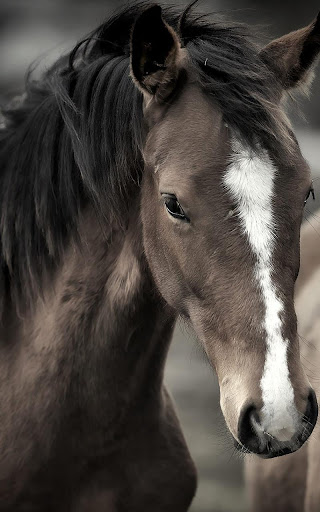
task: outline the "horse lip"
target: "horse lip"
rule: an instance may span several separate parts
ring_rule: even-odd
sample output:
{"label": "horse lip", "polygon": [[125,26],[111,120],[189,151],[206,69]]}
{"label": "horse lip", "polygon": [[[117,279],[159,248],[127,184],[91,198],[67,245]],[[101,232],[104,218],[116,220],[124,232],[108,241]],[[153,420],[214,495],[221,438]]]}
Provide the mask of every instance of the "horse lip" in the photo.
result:
{"label": "horse lip", "polygon": [[256,455],[264,459],[269,459],[278,457],[292,453],[293,453],[299,449],[301,445],[299,444],[295,444],[290,447],[286,446],[277,450],[271,450],[267,448],[261,451],[257,451],[249,450],[245,447],[235,440],[234,442],[235,448],[239,451],[243,453],[245,449],[246,454],[251,455]]}
{"label": "horse lip", "polygon": [[243,453],[250,455],[256,455],[261,458],[266,459],[270,459],[290,454],[295,452],[302,447],[305,442],[309,437],[313,430],[313,427],[309,426],[304,428],[304,432],[302,433],[292,441],[290,445],[287,443],[281,447],[276,449],[271,449],[269,443],[266,443],[265,447],[262,451],[249,449],[234,439],[234,445],[237,450]]}
{"label": "horse lip", "polygon": [[293,445],[290,447],[286,446],[277,450],[273,450],[265,451],[257,455],[265,459],[270,459],[274,458],[279,457],[293,453],[298,450],[301,446],[302,445]]}

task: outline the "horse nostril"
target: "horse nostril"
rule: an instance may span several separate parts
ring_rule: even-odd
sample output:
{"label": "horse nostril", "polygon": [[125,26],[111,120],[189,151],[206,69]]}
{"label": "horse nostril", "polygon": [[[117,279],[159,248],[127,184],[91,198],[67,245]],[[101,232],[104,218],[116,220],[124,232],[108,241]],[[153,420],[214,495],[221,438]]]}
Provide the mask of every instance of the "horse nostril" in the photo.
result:
{"label": "horse nostril", "polygon": [[308,422],[310,429],[313,429],[317,421],[318,413],[318,406],[316,397],[315,392],[311,389],[308,396],[308,401],[306,411],[304,417],[305,421]]}
{"label": "horse nostril", "polygon": [[259,418],[258,414],[257,409],[254,405],[250,405],[242,409],[239,420],[238,427],[238,437],[241,444],[249,449],[254,452],[258,451],[259,447],[259,439],[255,428],[255,424],[259,424]]}

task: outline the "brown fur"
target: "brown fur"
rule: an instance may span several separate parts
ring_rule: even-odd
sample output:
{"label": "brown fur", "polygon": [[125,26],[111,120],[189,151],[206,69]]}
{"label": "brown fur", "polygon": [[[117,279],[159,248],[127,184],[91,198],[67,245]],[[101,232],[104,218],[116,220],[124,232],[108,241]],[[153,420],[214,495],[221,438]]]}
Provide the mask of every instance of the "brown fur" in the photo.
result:
{"label": "brown fur", "polygon": [[[186,512],[195,493],[196,475],[171,399],[163,384],[163,369],[177,314],[182,314],[191,321],[219,377],[224,412],[229,428],[237,439],[240,411],[251,401],[261,407],[260,381],[265,355],[265,341],[261,329],[263,310],[261,292],[254,282],[254,258],[235,215],[229,215],[234,205],[220,183],[230,158],[230,129],[225,125],[224,112],[209,94],[192,64],[183,58],[178,35],[162,21],[160,8],[153,6],[134,26],[131,51],[136,84],[145,93],[144,118],[147,133],[143,153],[145,164],[141,185],[134,187],[123,229],[113,222],[103,231],[93,206],[82,207],[77,229],[77,244],[70,235],[63,238],[61,257],[33,308],[27,303],[20,312],[8,299],[1,328],[0,381],[0,512],[70,512],[143,512]],[[268,149],[280,172],[275,184],[275,212],[279,231],[274,258],[274,277],[285,306],[283,314],[284,333],[290,340],[289,366],[297,405],[302,415],[306,408],[308,385],[300,365],[293,300],[293,287],[298,265],[299,230],[304,198],[310,184],[309,172],[296,144],[290,152],[282,140],[283,151]],[[175,193],[193,221],[188,224],[176,221],[165,209],[161,192]],[[264,65],[258,55],[248,48],[248,55],[254,56],[256,84],[248,105],[263,96],[257,69]],[[155,19],[157,30],[167,44],[162,48],[163,39],[155,40],[156,56],[144,34],[153,38],[149,15]],[[265,139],[270,140],[271,115],[258,101],[257,106],[269,122]],[[64,118],[73,127],[67,111],[68,102],[61,102]],[[7,262],[15,244],[7,237]],[[82,141],[74,128],[74,149]],[[7,214],[6,231],[16,223]],[[280,107],[274,103],[274,115],[282,119]],[[239,103],[230,91],[231,105]],[[262,124],[260,115],[251,125]],[[151,81],[142,73],[154,73]],[[89,170],[84,164],[82,174]]]}
{"label": "brown fur", "polygon": [[[156,95],[145,102],[145,116],[149,130],[144,152],[146,167],[143,184],[141,212],[144,230],[144,239],[154,241],[146,244],[146,255],[158,289],[168,303],[190,320],[207,353],[209,359],[217,372],[221,390],[221,404],[227,424],[234,437],[238,440],[238,424],[241,411],[249,402],[261,407],[261,392],[259,384],[263,370],[265,351],[265,339],[260,333],[264,310],[260,292],[252,278],[254,259],[247,244],[238,242],[241,232],[237,216],[228,215],[233,206],[232,201],[224,192],[221,183],[230,155],[230,133],[217,106],[199,87],[192,69],[186,68],[185,81],[181,88],[178,80],[174,101],[162,103]],[[310,172],[296,143],[293,151],[287,152],[284,146],[281,156],[274,150],[271,156],[280,171],[276,186],[277,203],[275,207],[278,229],[282,234],[275,248],[275,278],[285,305],[284,322],[285,337],[291,340],[288,358],[298,411],[304,415],[308,386],[300,363],[293,300],[294,279],[299,265],[299,232],[304,197],[310,185]],[[161,192],[173,193],[178,197],[181,205],[192,217],[191,225],[172,220],[164,209],[153,206],[162,200],[158,197]],[[250,371],[240,371],[248,365],[250,360]],[[181,118],[190,120],[181,126]],[[197,271],[201,260],[201,274]],[[176,66],[182,66],[179,58]],[[206,136],[205,145],[203,139],[204,132]],[[150,203],[145,198],[152,198]]]}
{"label": "brown fur", "polygon": [[[170,399],[162,385],[163,366],[174,323],[174,315],[153,290],[138,237],[139,223],[135,217],[125,239],[121,233],[112,233],[112,249],[105,243],[92,211],[86,213],[81,230],[82,252],[71,244],[51,291],[40,301],[34,317],[23,319],[13,327],[12,340],[24,339],[18,353],[15,344],[2,348],[1,367],[1,396],[2,410],[11,411],[2,418],[0,474],[0,510],[25,511],[27,502],[36,510],[70,510],[95,511],[186,510],[195,491],[195,472]],[[122,255],[124,247],[131,256],[134,280]],[[110,305],[110,292],[117,305],[117,314]],[[105,286],[111,278],[115,286]],[[113,362],[111,370],[108,361],[111,357]],[[124,287],[117,286],[124,278]]]}

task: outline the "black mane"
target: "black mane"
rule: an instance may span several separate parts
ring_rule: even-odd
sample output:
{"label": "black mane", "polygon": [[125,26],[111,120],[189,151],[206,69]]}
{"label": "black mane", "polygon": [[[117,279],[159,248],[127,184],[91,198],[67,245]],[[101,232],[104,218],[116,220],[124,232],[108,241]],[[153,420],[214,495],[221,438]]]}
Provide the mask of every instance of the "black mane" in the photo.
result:
{"label": "black mane", "polygon": [[[138,186],[142,170],[141,148],[143,143],[142,108],[142,96],[133,83],[129,74],[130,34],[134,21],[147,4],[143,3],[132,6],[113,16],[74,48],[70,54],[61,58],[36,83],[28,78],[24,98],[20,105],[5,111],[5,127],[0,132],[0,205],[1,213],[0,236],[0,294],[10,291],[15,301],[20,297],[29,298],[37,291],[44,270],[58,265],[67,237],[76,235],[79,213],[88,202],[92,203],[100,214],[109,221],[126,219],[134,187]],[[274,110],[274,80],[260,59],[258,50],[246,27],[213,20],[188,8],[183,12],[165,7],[164,14],[166,21],[179,32],[182,44],[187,48],[203,86],[219,105],[228,124],[239,132],[250,145],[258,139],[265,146],[280,138],[281,127]]]}

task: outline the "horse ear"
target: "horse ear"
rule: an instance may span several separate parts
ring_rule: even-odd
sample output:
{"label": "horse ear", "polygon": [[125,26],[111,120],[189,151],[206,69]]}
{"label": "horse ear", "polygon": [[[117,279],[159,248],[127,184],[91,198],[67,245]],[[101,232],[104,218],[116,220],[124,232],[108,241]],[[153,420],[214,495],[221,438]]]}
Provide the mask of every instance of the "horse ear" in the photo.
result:
{"label": "horse ear", "polygon": [[307,84],[309,80],[312,70],[312,66],[315,62],[320,50],[320,12],[317,19],[308,26],[299,30],[290,33],[269,43],[261,52],[261,56],[263,60],[274,72],[284,89],[287,90],[297,86]]}
{"label": "horse ear", "polygon": [[131,39],[131,73],[135,81],[144,94],[155,96],[161,100],[165,100],[173,90],[178,76],[178,67],[177,63],[181,49],[179,39],[174,30],[163,20],[161,7],[157,5],[153,5],[144,11],[136,20],[133,29]]}

